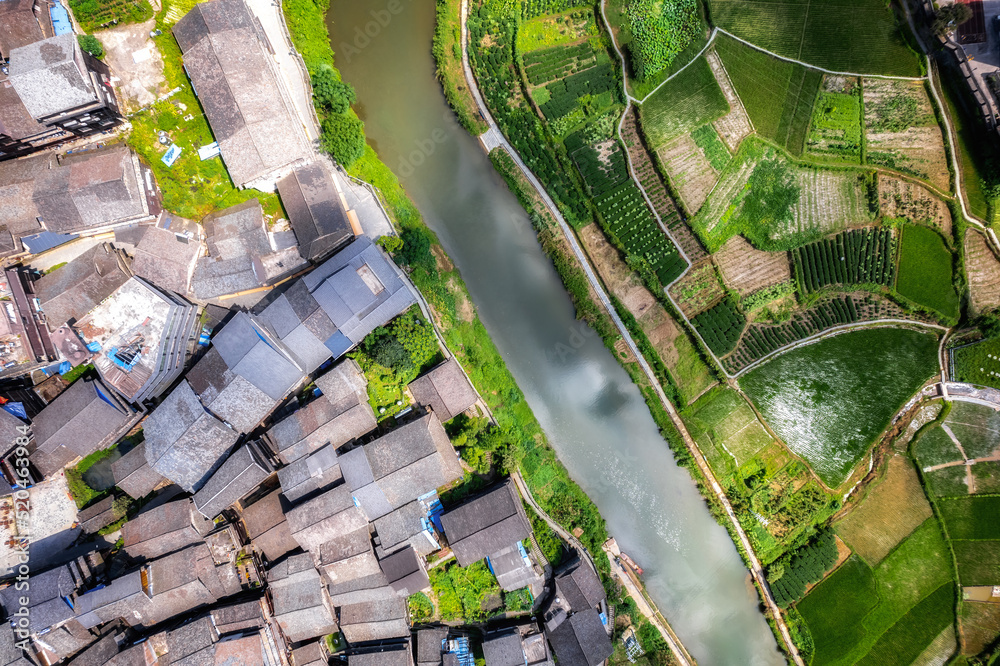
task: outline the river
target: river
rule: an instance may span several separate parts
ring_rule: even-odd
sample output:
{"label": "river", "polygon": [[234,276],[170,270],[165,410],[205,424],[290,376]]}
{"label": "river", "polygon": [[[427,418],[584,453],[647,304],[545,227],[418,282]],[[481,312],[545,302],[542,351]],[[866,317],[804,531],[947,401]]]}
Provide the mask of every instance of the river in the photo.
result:
{"label": "river", "polygon": [[621,547],[644,568],[648,591],[691,653],[703,665],[784,664],[745,568],[726,531],[714,521],[686,470],[678,467],[655,425],[640,394],[595,333],[575,320],[573,307],[555,271],[539,247],[527,217],[476,141],[454,120],[435,77],[431,48],[435,11],[431,0],[332,0],[328,23],[339,70],[358,92],[357,111],[365,122],[370,143],[397,175],[463,275],[478,312],[558,454],[574,478],[596,503]]}

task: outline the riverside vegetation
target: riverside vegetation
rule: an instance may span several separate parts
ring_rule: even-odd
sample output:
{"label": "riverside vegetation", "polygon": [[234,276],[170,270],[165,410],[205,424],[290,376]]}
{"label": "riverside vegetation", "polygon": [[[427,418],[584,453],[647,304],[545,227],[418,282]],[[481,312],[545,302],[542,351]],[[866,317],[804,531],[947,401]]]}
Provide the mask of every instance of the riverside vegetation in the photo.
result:
{"label": "riverside vegetation", "polygon": [[[878,1],[816,8],[750,2],[743,11],[727,0],[709,0],[708,8],[680,1],[607,0],[597,36],[568,21],[557,37],[541,38],[541,27],[589,8],[579,2],[513,3],[472,0],[469,15],[469,58],[487,104],[509,141],[543,184],[591,257],[594,225],[679,327],[697,332],[695,352],[718,379],[736,374],[735,388],[715,387],[692,402],[662,347],[653,345],[624,301],[612,301],[722,485],[764,568],[796,643],[808,664],[899,663],[946,658],[973,659],[1000,636],[1000,626],[966,645],[957,643],[955,626],[966,636],[984,612],[959,594],[951,552],[977,571],[994,571],[982,537],[952,537],[927,498],[962,488],[996,488],[997,469],[986,463],[965,479],[959,466],[924,473],[891,422],[904,403],[939,371],[937,350],[943,329],[970,323],[963,255],[966,222],[957,216],[940,116],[956,108],[937,109],[924,82],[890,78],[926,74],[901,12]],[[600,329],[602,320],[583,275],[531,189],[502,150],[490,158],[528,211],[582,318]],[[956,351],[956,372],[1000,388],[1000,335]],[[644,377],[619,356],[642,390],[665,438],[683,464],[687,451]],[[901,180],[945,213],[930,217],[890,199]],[[833,328],[886,320],[907,320],[834,336],[788,352],[785,348]],[[654,54],[642,40],[655,32],[649,11],[668,17],[674,35],[659,33],[664,53]],[[906,520],[885,521],[904,510],[888,503],[892,488],[902,488],[911,509]],[[850,28],[858,17],[875,48],[856,48]],[[710,18],[753,45],[719,34],[705,50]],[[690,186],[684,174],[697,174],[706,197],[676,199]],[[639,98],[637,115],[622,116],[626,89]],[[616,69],[612,38],[625,49],[626,76]],[[810,65],[857,72],[860,76],[828,76]],[[653,208],[630,177],[625,149]],[[806,66],[773,57],[755,47],[801,58]],[[793,22],[796,29],[771,29],[770,17]],[[737,241],[747,246],[733,263],[729,248]],[[459,56],[459,51],[435,50],[439,62]],[[974,189],[980,178],[973,169],[964,180]],[[654,212],[672,232],[663,234]],[[602,280],[612,279],[596,259]],[[439,10],[439,21],[458,14]],[[617,335],[602,333],[611,348]],[[668,198],[653,194],[665,185]]]}

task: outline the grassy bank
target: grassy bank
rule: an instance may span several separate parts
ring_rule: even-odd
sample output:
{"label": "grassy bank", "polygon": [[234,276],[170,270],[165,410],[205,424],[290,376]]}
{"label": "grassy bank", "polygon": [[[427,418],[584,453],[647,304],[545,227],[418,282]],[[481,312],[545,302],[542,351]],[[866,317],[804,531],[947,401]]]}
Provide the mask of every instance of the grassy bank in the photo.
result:
{"label": "grassy bank", "polygon": [[[569,530],[582,530],[581,541],[596,553],[607,537],[604,521],[590,499],[571,479],[547,442],[545,436],[503,360],[471,305],[471,299],[459,273],[448,260],[435,235],[425,225],[418,210],[406,194],[396,177],[370,147],[366,145],[364,155],[348,169],[352,176],[369,182],[381,192],[384,204],[405,243],[394,257],[406,270],[431,307],[436,323],[448,346],[465,368],[473,383],[487,402],[508,445],[499,466],[508,471],[519,466],[535,498],[548,514]],[[322,18],[327,6],[323,0],[286,0],[284,6],[293,41],[310,63],[333,63],[334,59]]]}
{"label": "grassy bank", "polygon": [[437,0],[437,17],[433,42],[433,52],[436,64],[436,72],[447,100],[463,127],[475,137],[489,129],[480,116],[474,98],[467,85],[464,75],[461,50],[461,31],[460,26],[461,0]]}

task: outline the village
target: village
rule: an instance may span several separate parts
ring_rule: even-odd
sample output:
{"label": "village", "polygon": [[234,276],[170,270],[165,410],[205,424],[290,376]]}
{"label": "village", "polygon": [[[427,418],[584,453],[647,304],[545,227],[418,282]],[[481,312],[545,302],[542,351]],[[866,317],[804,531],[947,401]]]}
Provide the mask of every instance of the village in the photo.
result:
{"label": "village", "polygon": [[[83,49],[61,4],[11,0],[0,4],[0,252],[5,266],[0,292],[0,449],[0,604],[8,622],[0,625],[0,665],[99,664],[409,665],[496,666],[603,663],[612,653],[613,612],[590,554],[569,534],[557,567],[545,559],[535,537],[536,508],[525,486],[498,465],[473,468],[456,451],[472,429],[491,429],[492,414],[435,328],[428,304],[392,256],[402,245],[373,187],[351,177],[316,148],[315,113],[294,72],[286,35],[240,0],[214,0],[196,5],[175,23],[172,34],[215,140],[197,150],[199,161],[220,160],[242,200],[197,220],[170,213],[157,178],[185,152],[161,129],[156,167],[119,138],[129,121],[118,83],[126,76]],[[474,569],[491,580],[480,623],[439,622],[413,613],[433,593],[429,573],[446,566]],[[630,655],[642,653],[632,635]]]}

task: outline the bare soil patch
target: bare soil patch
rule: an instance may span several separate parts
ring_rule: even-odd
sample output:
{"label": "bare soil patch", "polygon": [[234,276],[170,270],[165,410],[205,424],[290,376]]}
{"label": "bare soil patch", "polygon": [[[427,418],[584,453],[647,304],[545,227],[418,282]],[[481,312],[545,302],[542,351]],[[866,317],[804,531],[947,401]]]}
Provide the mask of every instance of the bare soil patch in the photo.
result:
{"label": "bare soil patch", "polygon": [[713,124],[720,137],[734,154],[742,139],[754,131],[742,102],[736,93],[721,60],[714,50],[705,55],[708,62],[716,79],[719,84],[730,107],[730,112],[717,120]]}
{"label": "bare soil patch", "polygon": [[963,603],[960,621],[961,649],[963,654],[971,656],[981,653],[995,640],[1000,631],[1000,603],[972,602],[967,601]]}
{"label": "bare soil patch", "polygon": [[951,236],[952,218],[946,203],[926,188],[908,181],[880,174],[878,181],[878,189],[881,212],[885,217],[904,217],[916,222],[929,224],[939,229],[947,236]]}
{"label": "bare soil patch", "polygon": [[102,42],[106,53],[105,59],[120,82],[117,85],[129,111],[133,111],[153,103],[161,93],[166,92],[166,84],[162,57],[148,33],[155,28],[155,19],[140,24],[131,24],[97,32],[95,36]]}
{"label": "bare soil patch", "polygon": [[736,235],[729,239],[714,257],[726,284],[744,296],[766,287],[788,281],[791,277],[790,266],[786,252],[766,252],[755,249],[744,237]]}
{"label": "bare soil patch", "polygon": [[887,556],[891,550],[932,514],[912,464],[902,456],[894,455],[889,461],[885,477],[879,484],[870,490],[865,498],[836,525],[836,531],[865,561],[874,566]]}
{"label": "bare soil patch", "polygon": [[1000,306],[1000,262],[988,245],[985,236],[977,231],[971,229],[966,233],[965,244],[965,262],[970,289],[972,309],[978,312]]}
{"label": "bare soil patch", "polygon": [[726,294],[714,265],[711,259],[707,259],[692,268],[670,288],[670,293],[678,304],[684,315],[690,318],[707,309],[720,300]]}
{"label": "bare soil patch", "polygon": [[926,180],[942,191],[948,191],[950,180],[942,132],[936,121],[930,101],[922,82],[881,79],[863,79],[863,92],[868,155],[871,162],[910,173]]}
{"label": "bare soil patch", "polygon": [[711,165],[704,153],[691,138],[688,133],[669,142],[658,151],[659,158],[673,186],[689,215],[694,215],[703,205],[717,180],[719,174]]}

